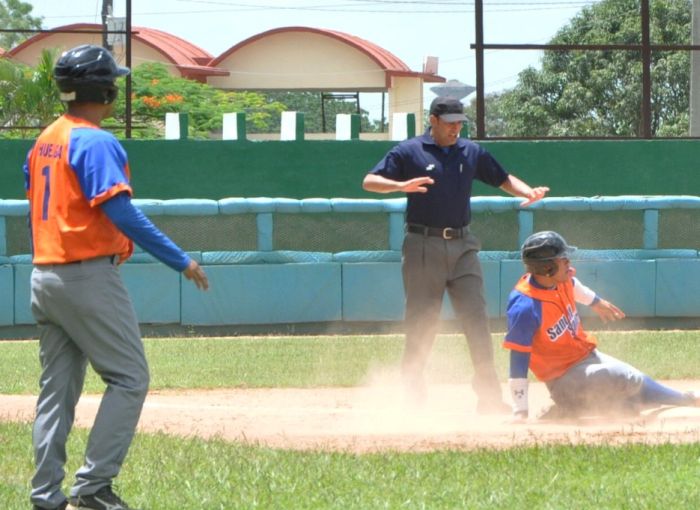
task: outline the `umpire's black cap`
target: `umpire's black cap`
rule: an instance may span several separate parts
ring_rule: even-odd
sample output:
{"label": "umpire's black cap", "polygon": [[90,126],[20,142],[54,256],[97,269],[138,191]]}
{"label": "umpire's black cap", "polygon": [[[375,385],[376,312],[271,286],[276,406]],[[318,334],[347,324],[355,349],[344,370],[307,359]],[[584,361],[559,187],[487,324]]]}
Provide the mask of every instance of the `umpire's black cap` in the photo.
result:
{"label": "umpire's black cap", "polygon": [[430,114],[435,116],[446,122],[468,121],[466,115],[465,117],[463,104],[457,99],[450,97],[442,97],[442,96],[434,99],[431,104],[430,109]]}

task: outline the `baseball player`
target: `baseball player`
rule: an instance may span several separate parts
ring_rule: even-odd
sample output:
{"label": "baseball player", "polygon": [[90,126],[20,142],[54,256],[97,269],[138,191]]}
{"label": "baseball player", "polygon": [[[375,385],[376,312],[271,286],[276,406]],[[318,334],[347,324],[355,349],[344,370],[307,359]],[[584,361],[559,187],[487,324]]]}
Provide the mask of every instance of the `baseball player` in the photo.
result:
{"label": "baseball player", "polygon": [[696,406],[700,404],[700,394],[693,392],[680,392],[657,382],[634,367],[601,352],[596,347],[596,339],[583,329],[575,303],[589,305],[604,322],[622,319],[625,315],[618,307],[598,296],[575,277],[568,257],[576,248],[568,246],[563,237],[553,231],[542,231],[528,237],[521,248],[521,256],[528,272],[518,282],[509,297],[507,308],[507,332],[503,346],[511,350],[509,381],[513,404],[513,412],[516,419],[526,419],[529,413],[528,398],[528,370],[546,384],[554,403],[540,418],[552,419],[575,418],[585,414],[634,415],[644,408],[663,405]]}
{"label": "baseball player", "polygon": [[[42,132],[29,152],[24,169],[26,191],[30,206],[29,218],[34,268],[31,277],[31,308],[39,327],[41,372],[40,387],[33,432],[36,471],[32,481],[31,500],[34,509],[73,509],[126,510],[130,508],[112,490],[112,481],[118,474],[132,440],[148,388],[149,374],[136,316],[117,266],[131,256],[134,242],[205,291],[209,284],[203,269],[165,236],[131,203],[130,173],[126,153],[113,135],[100,129],[101,121],[111,115],[117,94],[116,79],[129,73],[129,68],[119,67],[109,52],[100,46],[82,45],[63,53],[54,67],[54,77],[68,111]],[[107,386],[89,436],[84,463],[77,473],[68,501],[61,489],[66,458],[66,441],[72,425],[88,361]]]}

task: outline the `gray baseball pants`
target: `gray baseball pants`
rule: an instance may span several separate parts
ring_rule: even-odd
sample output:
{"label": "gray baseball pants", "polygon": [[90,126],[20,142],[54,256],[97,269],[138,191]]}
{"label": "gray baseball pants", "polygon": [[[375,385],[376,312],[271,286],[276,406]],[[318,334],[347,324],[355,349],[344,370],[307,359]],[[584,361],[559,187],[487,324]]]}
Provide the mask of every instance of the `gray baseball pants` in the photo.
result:
{"label": "gray baseball pants", "polygon": [[32,481],[31,502],[39,506],[55,507],[65,500],[61,485],[65,475],[66,441],[74,421],[75,409],[81,394],[88,361],[105,383],[106,387],[89,437],[83,466],[77,472],[70,496],[91,494],[112,482],[119,472],[133,438],[148,388],[149,373],[135,311],[112,257],[101,257],[77,263],[35,266],[31,278],[31,308],[40,330],[40,360],[42,369],[33,435],[36,471]]}
{"label": "gray baseball pants", "polygon": [[465,228],[463,238],[448,240],[416,233],[406,233],[402,249],[403,262],[402,271],[406,298],[405,319],[406,335],[402,366],[403,374],[410,384],[412,378],[420,380],[437,333],[444,293],[447,292],[456,316],[460,320],[463,331],[466,337],[475,374],[472,382],[473,388],[479,399],[502,401],[501,387],[495,370],[493,348],[485,302],[481,266],[477,255],[480,248],[480,241]]}
{"label": "gray baseball pants", "polygon": [[640,403],[639,394],[644,381],[644,374],[634,367],[609,355],[603,353],[595,349],[584,359],[572,367],[563,375],[546,383],[552,398],[558,405],[583,410],[608,411],[615,411],[634,410]]}

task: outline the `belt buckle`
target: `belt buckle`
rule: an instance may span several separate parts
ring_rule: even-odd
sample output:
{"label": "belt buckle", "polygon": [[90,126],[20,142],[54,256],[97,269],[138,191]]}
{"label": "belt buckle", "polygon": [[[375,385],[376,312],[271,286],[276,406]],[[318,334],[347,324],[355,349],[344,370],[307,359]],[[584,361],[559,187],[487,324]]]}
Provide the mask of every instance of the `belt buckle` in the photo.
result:
{"label": "belt buckle", "polygon": [[450,233],[453,229],[449,227],[447,227],[442,230],[442,238],[445,240],[451,240],[455,238],[453,237],[452,237]]}

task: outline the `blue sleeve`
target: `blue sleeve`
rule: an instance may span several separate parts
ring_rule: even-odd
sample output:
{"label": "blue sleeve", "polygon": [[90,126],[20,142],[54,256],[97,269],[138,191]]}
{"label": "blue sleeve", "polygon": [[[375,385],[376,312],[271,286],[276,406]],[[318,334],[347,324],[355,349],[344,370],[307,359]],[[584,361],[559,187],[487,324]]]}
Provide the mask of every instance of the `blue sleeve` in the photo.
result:
{"label": "blue sleeve", "polygon": [[129,194],[122,192],[99,205],[116,227],[143,249],[165,264],[177,271],[184,271],[190,263],[190,257],[185,253],[164,234],[138,209],[132,203]]}
{"label": "blue sleeve", "polygon": [[103,130],[87,128],[76,128],[71,131],[68,159],[71,166],[75,172],[84,195],[90,201],[109,196],[112,189],[116,187],[130,191],[129,180],[126,171],[128,161],[126,152],[116,138],[110,133]]}
{"label": "blue sleeve", "polygon": [[25,160],[23,167],[24,180],[25,190],[26,191],[28,192],[30,188],[29,163],[29,157],[31,153],[31,149],[30,149]]}
{"label": "blue sleeve", "polygon": [[517,291],[513,291],[510,295],[506,311],[507,321],[507,332],[505,338],[505,343],[515,344],[529,349],[532,345],[533,339],[542,322],[542,311],[541,302],[523,294]]}
{"label": "blue sleeve", "polygon": [[477,159],[476,178],[481,181],[494,187],[499,187],[505,182],[508,177],[508,174],[497,160],[487,151],[480,146]]}
{"label": "blue sleeve", "polygon": [[380,176],[395,180],[402,180],[404,174],[403,170],[402,157],[400,153],[400,147],[396,146],[389,151],[382,159],[369,173],[380,175]]}
{"label": "blue sleeve", "polygon": [[517,291],[513,291],[509,297],[507,308],[507,331],[504,342],[504,346],[511,348],[509,377],[514,378],[523,378],[527,376],[530,358],[530,351],[535,333],[540,326],[542,318],[541,303],[536,300]]}

